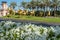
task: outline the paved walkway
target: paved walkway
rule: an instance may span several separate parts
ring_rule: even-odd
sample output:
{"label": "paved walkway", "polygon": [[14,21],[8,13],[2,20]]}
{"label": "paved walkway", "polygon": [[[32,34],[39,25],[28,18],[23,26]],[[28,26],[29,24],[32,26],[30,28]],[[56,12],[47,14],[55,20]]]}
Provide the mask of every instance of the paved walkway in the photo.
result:
{"label": "paved walkway", "polygon": [[19,22],[26,23],[30,23],[38,25],[49,26],[60,26],[60,23],[50,23],[46,22],[34,21],[28,20],[24,20],[18,19],[20,20],[14,19],[8,18],[10,19],[6,18],[0,18],[0,21],[8,21]]}

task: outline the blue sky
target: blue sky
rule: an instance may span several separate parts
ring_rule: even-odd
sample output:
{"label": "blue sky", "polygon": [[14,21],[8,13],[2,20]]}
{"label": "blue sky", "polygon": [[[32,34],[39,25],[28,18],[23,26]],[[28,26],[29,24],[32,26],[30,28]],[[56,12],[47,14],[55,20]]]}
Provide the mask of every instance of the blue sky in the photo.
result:
{"label": "blue sky", "polygon": [[[22,1],[28,2],[32,0],[0,0],[0,4],[1,4],[2,1],[6,1],[9,6],[11,2],[16,2],[18,6],[19,5],[20,5]],[[17,6],[16,9],[18,9]],[[2,5],[0,5],[0,6],[1,6]]]}

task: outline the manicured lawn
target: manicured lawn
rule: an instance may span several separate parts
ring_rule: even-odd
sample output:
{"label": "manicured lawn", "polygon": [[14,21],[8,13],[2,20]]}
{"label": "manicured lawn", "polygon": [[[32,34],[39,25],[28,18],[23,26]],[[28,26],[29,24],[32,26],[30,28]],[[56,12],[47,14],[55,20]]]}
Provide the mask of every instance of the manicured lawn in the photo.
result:
{"label": "manicured lawn", "polygon": [[6,16],[2,18],[7,18],[16,19],[27,20],[37,21],[44,22],[51,22],[56,23],[60,23],[60,18],[58,17],[42,17],[30,16],[23,16],[14,15],[10,16],[6,17],[8,16]]}

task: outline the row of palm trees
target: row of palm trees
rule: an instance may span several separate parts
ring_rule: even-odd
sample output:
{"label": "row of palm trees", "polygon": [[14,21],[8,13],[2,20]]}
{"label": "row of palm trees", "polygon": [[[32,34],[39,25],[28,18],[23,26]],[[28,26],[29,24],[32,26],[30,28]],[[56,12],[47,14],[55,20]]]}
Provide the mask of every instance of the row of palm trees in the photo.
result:
{"label": "row of palm trees", "polygon": [[41,10],[39,11],[45,11],[43,12],[50,11],[48,12],[53,11],[54,11],[54,15],[55,15],[58,7],[60,7],[60,1],[58,0],[32,0],[31,2],[24,4],[26,9],[27,8],[34,10],[32,9],[36,9],[38,11],[40,8]]}
{"label": "row of palm trees", "polygon": [[[33,10],[38,11],[43,11],[44,12],[44,16],[45,16],[45,12],[48,11],[49,14],[51,11],[54,11],[54,16],[55,16],[57,11],[60,11],[60,10],[58,10],[60,7],[60,1],[58,0],[33,0],[29,2],[24,2],[24,0],[21,4],[21,6],[25,9]],[[13,10],[15,7],[16,6],[18,5],[14,2],[13,2],[9,5],[12,6]]]}

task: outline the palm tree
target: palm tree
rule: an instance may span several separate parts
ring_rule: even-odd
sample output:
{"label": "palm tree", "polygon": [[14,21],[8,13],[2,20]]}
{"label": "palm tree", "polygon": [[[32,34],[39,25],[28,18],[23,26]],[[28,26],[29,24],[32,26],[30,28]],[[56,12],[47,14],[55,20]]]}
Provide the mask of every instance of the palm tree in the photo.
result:
{"label": "palm tree", "polygon": [[35,9],[36,5],[36,2],[32,0],[32,1],[28,3],[28,4],[32,10]]}
{"label": "palm tree", "polygon": [[26,6],[26,8],[31,10],[31,4],[29,2]]}
{"label": "palm tree", "polygon": [[21,4],[22,7],[25,8],[26,8],[26,4],[28,3],[23,1]]}
{"label": "palm tree", "polygon": [[56,16],[57,6],[58,4],[58,0],[53,0],[52,6],[54,9],[54,16]]}
{"label": "palm tree", "polygon": [[42,0],[40,4],[40,8],[44,9],[42,11],[44,12],[44,16],[45,16],[45,12],[46,8],[45,10],[46,3],[44,2],[47,0]]}
{"label": "palm tree", "polygon": [[[60,7],[60,1],[58,1],[58,5],[56,6]],[[60,11],[60,10],[59,9],[59,11]]]}
{"label": "palm tree", "polygon": [[14,10],[17,5],[16,2],[11,2],[10,4],[10,8],[11,6]]}
{"label": "palm tree", "polygon": [[14,10],[17,5],[16,2],[11,2],[10,5],[11,9],[12,7],[11,11],[12,9],[14,13],[13,13],[15,16],[15,10],[14,12],[13,8]]}
{"label": "palm tree", "polygon": [[50,16],[50,3],[51,5],[50,0],[46,0],[45,4],[48,10],[47,9],[48,13],[47,15]]}

